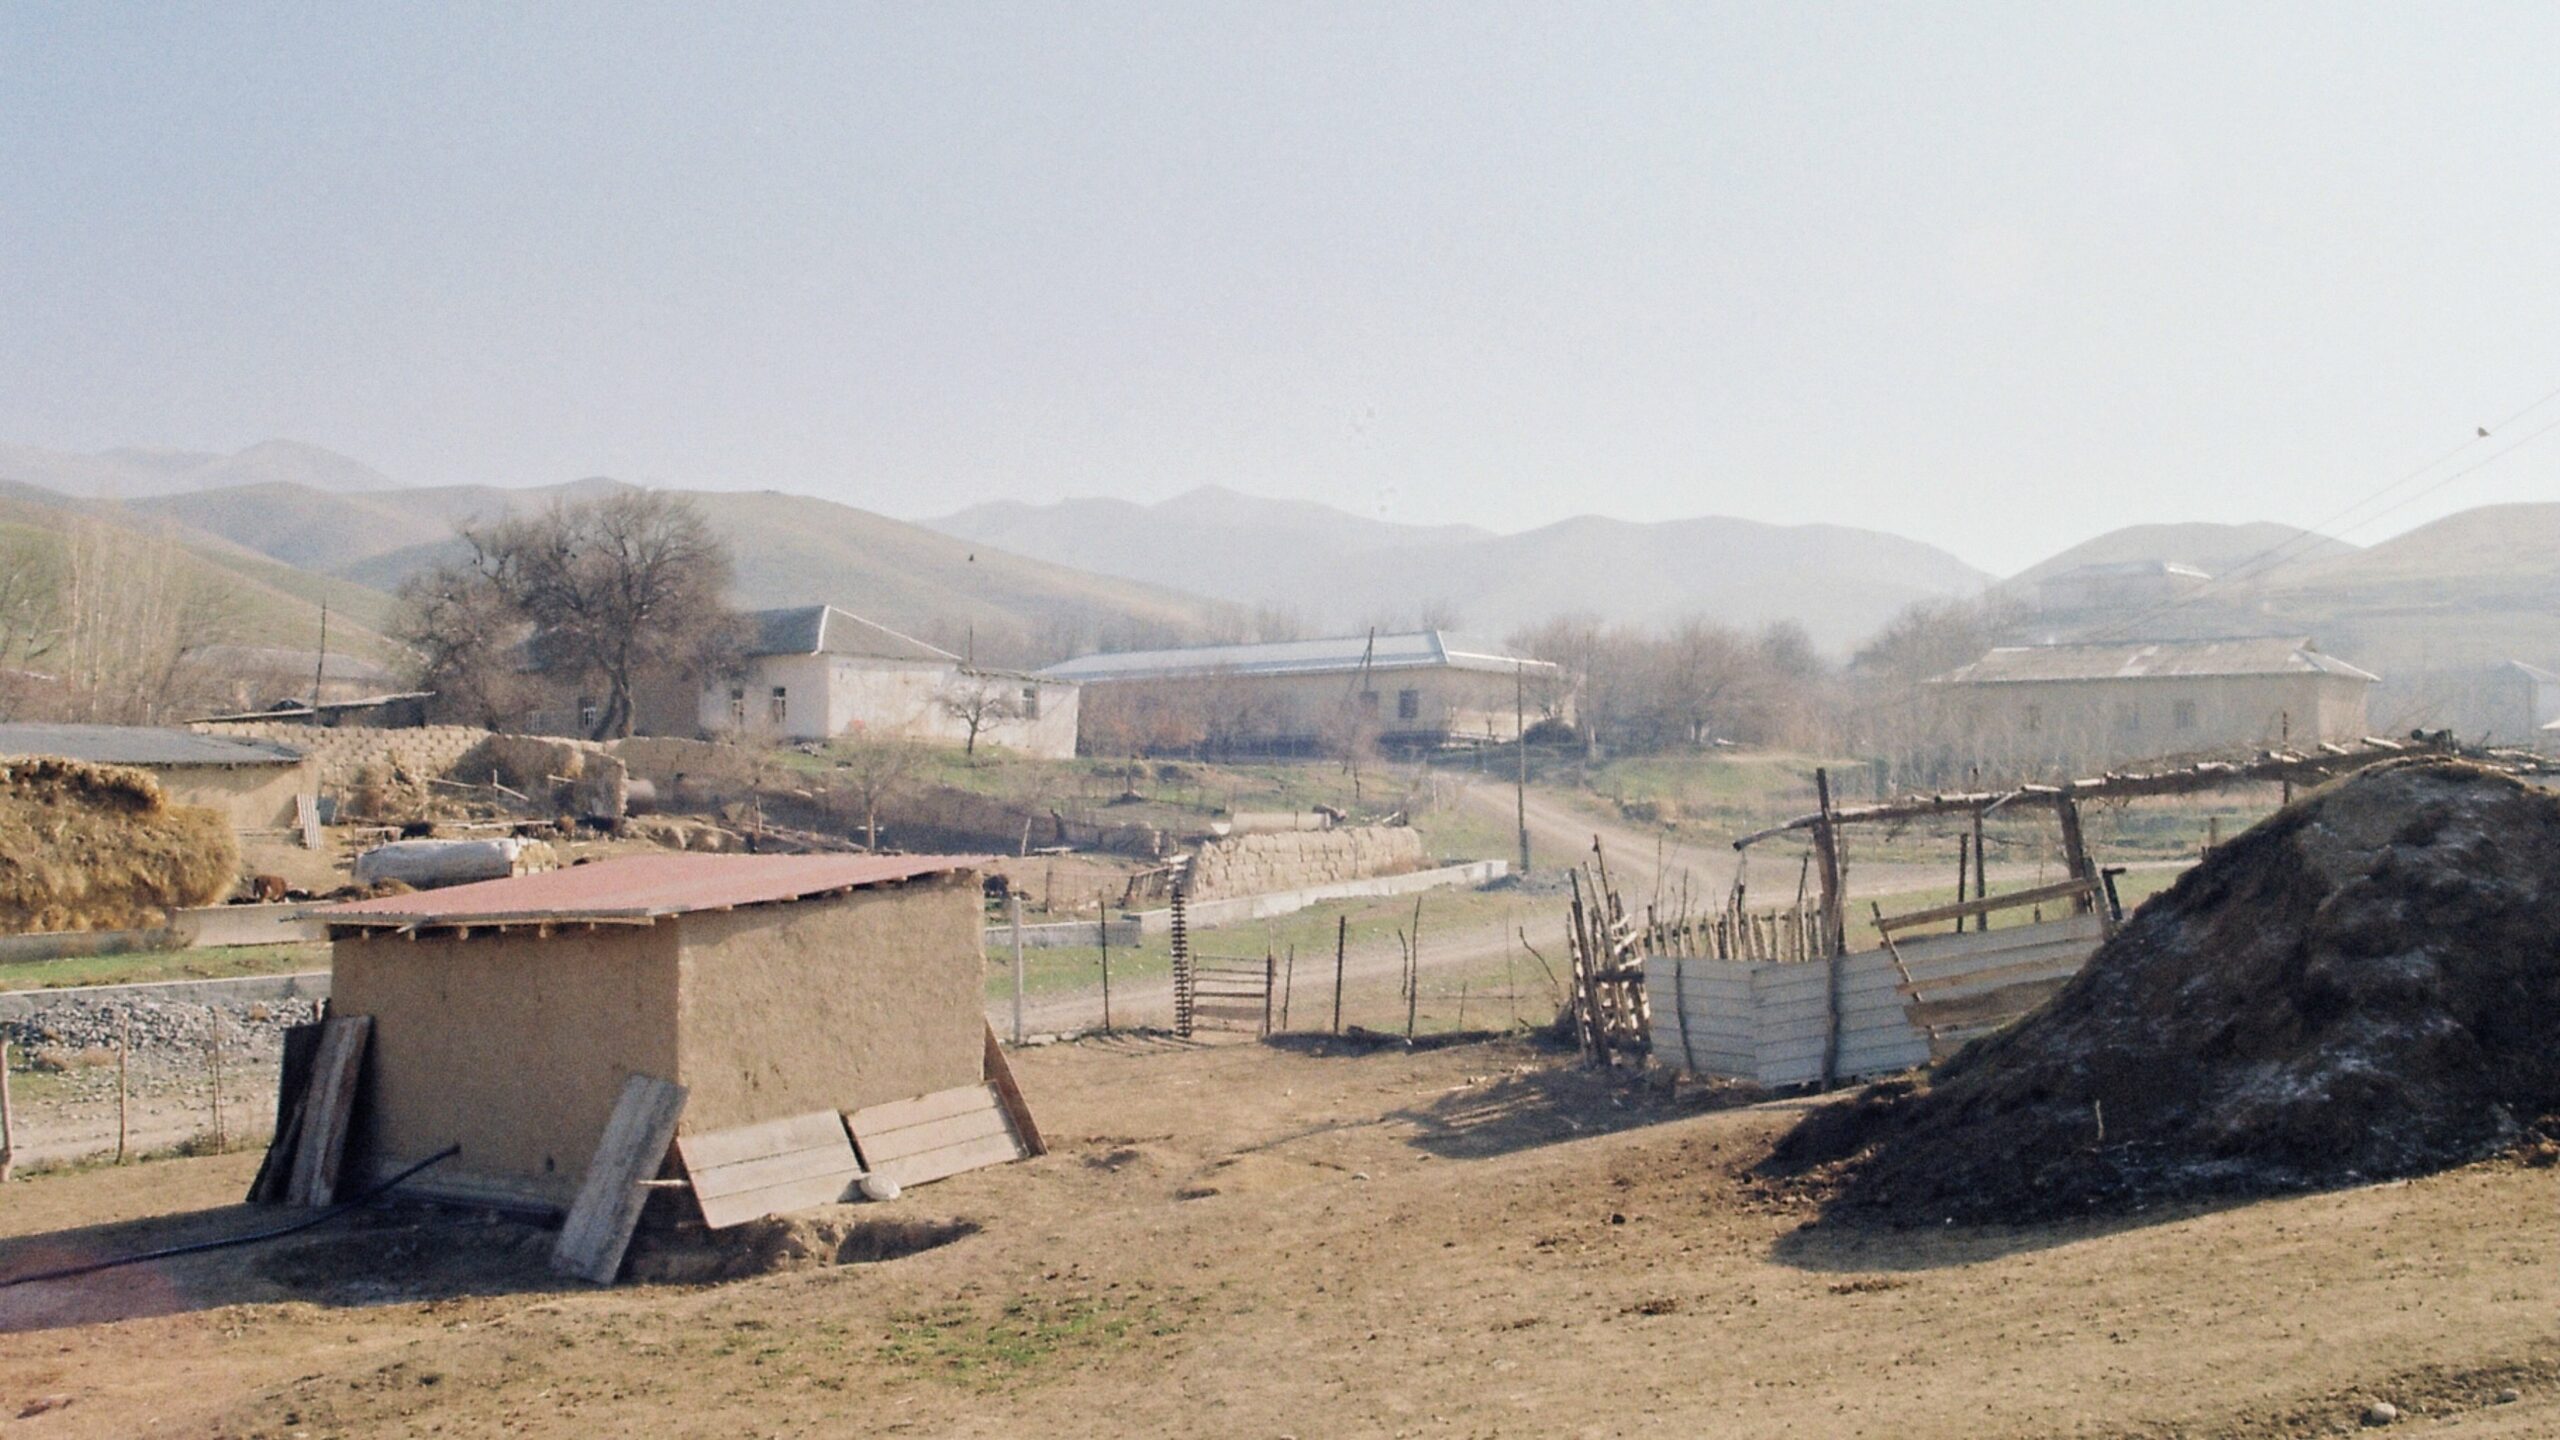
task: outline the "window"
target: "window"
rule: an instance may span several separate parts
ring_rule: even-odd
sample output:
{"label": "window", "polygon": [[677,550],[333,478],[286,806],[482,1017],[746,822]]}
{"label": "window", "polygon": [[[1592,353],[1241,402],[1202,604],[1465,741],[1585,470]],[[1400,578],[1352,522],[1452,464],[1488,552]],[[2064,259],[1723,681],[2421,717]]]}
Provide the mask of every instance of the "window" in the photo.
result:
{"label": "window", "polygon": [[1037,720],[1040,715],[1040,693],[1037,685],[1025,685],[1021,692],[1021,714],[1025,720]]}
{"label": "window", "polygon": [[769,718],[775,725],[785,722],[787,715],[787,687],[775,686],[771,691],[769,702]]}
{"label": "window", "polygon": [[1398,692],[1397,717],[1401,720],[1412,720],[1418,718],[1420,697],[1418,689],[1403,689]]}
{"label": "window", "polygon": [[2040,730],[2042,721],[2042,709],[2040,705],[2030,704],[2023,709],[2023,728],[2027,731],[2032,732]]}
{"label": "window", "polygon": [[2118,701],[2114,706],[2115,726],[2119,732],[2131,733],[2140,731],[2140,711],[2135,703],[2128,701]]}
{"label": "window", "polygon": [[743,684],[729,688],[729,709],[732,724],[743,729],[747,718],[747,693]]}
{"label": "window", "polygon": [[1375,691],[1363,691],[1360,696],[1361,705],[1366,709],[1373,712],[1377,710],[1379,702],[1379,694]]}
{"label": "window", "polygon": [[2197,728],[2198,723],[2196,702],[2192,700],[2180,700],[2173,703],[2172,720],[2173,728],[2179,730],[2191,730]]}

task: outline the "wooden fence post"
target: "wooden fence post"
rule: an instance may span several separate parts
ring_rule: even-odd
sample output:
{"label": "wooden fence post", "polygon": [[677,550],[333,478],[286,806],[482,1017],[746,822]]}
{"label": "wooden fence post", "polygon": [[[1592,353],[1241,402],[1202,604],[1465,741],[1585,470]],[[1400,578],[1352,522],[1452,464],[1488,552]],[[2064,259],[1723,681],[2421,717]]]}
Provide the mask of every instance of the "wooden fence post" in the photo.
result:
{"label": "wooden fence post", "polygon": [[0,1184],[12,1179],[14,1167],[14,1118],[11,1104],[9,1076],[8,1072],[10,1043],[0,1038]]}
{"label": "wooden fence post", "polygon": [[129,1125],[129,1077],[130,1017],[127,1013],[119,1018],[117,1068],[117,1127],[116,1164],[124,1164],[128,1157]]}
{"label": "wooden fence post", "polygon": [[1338,917],[1337,940],[1337,959],[1333,1003],[1332,1032],[1337,1035],[1341,1033],[1348,916],[1347,912]]}
{"label": "wooden fence post", "polygon": [[1109,915],[1107,904],[1102,910],[1098,930],[1101,959],[1103,1028],[1107,1033],[1113,1028],[1112,1021],[1109,938]]}
{"label": "wooden fence post", "polygon": [[220,1013],[218,1008],[208,1005],[208,1065],[211,1088],[212,1116],[216,1153],[227,1153],[227,1134],[222,1110]]}
{"label": "wooden fence post", "polygon": [[1017,1048],[1023,1045],[1025,1038],[1024,1002],[1025,958],[1021,900],[1019,892],[1008,887],[1009,913],[1012,950],[1012,1026],[1013,1042]]}
{"label": "wooden fence post", "polygon": [[1827,1090],[1836,1083],[1841,1023],[1841,995],[1842,961],[1845,948],[1845,906],[1837,830],[1826,768],[1815,771],[1820,819],[1814,831],[1816,850],[1822,871],[1820,937],[1826,968],[1827,1007],[1821,1075],[1821,1086]]}

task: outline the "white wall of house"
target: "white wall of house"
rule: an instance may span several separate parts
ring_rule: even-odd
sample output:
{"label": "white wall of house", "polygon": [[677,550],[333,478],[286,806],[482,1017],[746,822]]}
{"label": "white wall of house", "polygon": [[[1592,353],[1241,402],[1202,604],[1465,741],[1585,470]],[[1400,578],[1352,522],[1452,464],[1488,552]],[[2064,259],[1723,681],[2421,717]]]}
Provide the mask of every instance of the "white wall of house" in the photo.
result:
{"label": "white wall of house", "polygon": [[753,658],[742,680],[713,681],[702,689],[698,717],[703,732],[774,741],[822,740],[841,736],[882,735],[948,745],[966,744],[967,724],[945,704],[946,697],[978,691],[1000,698],[1011,714],[989,718],[977,742],[1043,758],[1066,758],[1074,755],[1079,686],[1012,675],[964,672],[951,664],[836,655],[779,655]]}

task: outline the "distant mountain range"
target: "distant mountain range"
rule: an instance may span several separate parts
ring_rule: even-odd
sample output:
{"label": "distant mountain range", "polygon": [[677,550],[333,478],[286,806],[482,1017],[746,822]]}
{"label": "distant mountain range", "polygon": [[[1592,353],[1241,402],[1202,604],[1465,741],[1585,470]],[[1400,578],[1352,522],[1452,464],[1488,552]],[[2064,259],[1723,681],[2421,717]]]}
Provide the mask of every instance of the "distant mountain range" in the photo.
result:
{"label": "distant mountain range", "polygon": [[[2330,651],[2392,678],[2516,658],[2560,670],[2560,504],[2505,505],[2464,512],[2363,550],[2277,524],[2140,524],[2097,536],[1998,582],[1938,548],[1845,525],[1780,526],[1718,516],[1645,524],[1585,516],[1517,534],[1377,521],[1308,502],[1265,499],[1211,486],[1153,505],[1111,500],[987,504],[919,524],[782,492],[689,492],[737,555],[736,601],[749,608],[829,601],[991,663],[1030,663],[1100,649],[1433,622],[1496,634],[1577,610],[1620,623],[1657,623],[1698,615],[1746,626],[1792,618],[1834,653],[1846,653],[1912,600],[1973,595],[1995,585],[2032,602],[2035,581],[2081,564],[2153,559],[2186,561],[2219,578],[2174,608],[2138,617],[2147,635],[2306,633]],[[177,541],[191,565],[231,574],[244,587],[257,643],[302,644],[327,604],[335,643],[378,658],[401,580],[457,550],[456,526],[620,484],[603,478],[532,489],[400,486],[359,460],[280,439],[229,454],[127,449],[84,455],[0,445],[0,534],[62,534],[75,522],[147,530]],[[2376,724],[2426,721],[2377,706]]]}
{"label": "distant mountain range", "polygon": [[86,454],[0,444],[0,478],[83,499],[120,499],[222,489],[257,483],[289,483],[328,493],[357,493],[397,488],[395,482],[365,464],[319,446],[275,438],[230,454],[130,447]]}
{"label": "distant mountain range", "polygon": [[1261,499],[1211,485],[1151,506],[1115,500],[1070,500],[1042,506],[1000,501],[922,523],[949,534],[1048,560],[1292,614],[1312,629],[1346,633],[1370,624],[1405,629],[1426,618],[1496,635],[1565,613],[1586,612],[1614,621],[1657,624],[1699,614],[1754,628],[1775,620],[1797,620],[1825,647],[1844,651],[1914,600],[1978,594],[1992,578],[1936,547],[1876,531],[1833,525],[1782,526],[1720,516],[1646,524],[1586,516],[1507,536],[1467,526],[1422,527],[1381,522],[1305,502]]}

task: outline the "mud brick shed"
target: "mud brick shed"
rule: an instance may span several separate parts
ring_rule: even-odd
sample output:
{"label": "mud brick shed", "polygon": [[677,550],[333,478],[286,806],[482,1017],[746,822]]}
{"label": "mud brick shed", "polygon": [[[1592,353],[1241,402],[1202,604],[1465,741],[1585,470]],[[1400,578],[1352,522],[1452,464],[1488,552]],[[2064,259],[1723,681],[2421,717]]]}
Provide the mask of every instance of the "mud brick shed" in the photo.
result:
{"label": "mud brick shed", "polygon": [[646,1075],[687,1087],[677,1135],[705,1134],[817,1111],[849,1112],[986,1080],[979,858],[944,856],[761,856],[670,854],[615,859],[538,874],[338,905],[320,913],[333,939],[332,1014],[371,1017],[372,1034],[351,1133],[348,1174],[378,1179],[454,1143],[462,1151],[403,1189],[451,1200],[560,1210],[571,1204],[628,1077]]}

